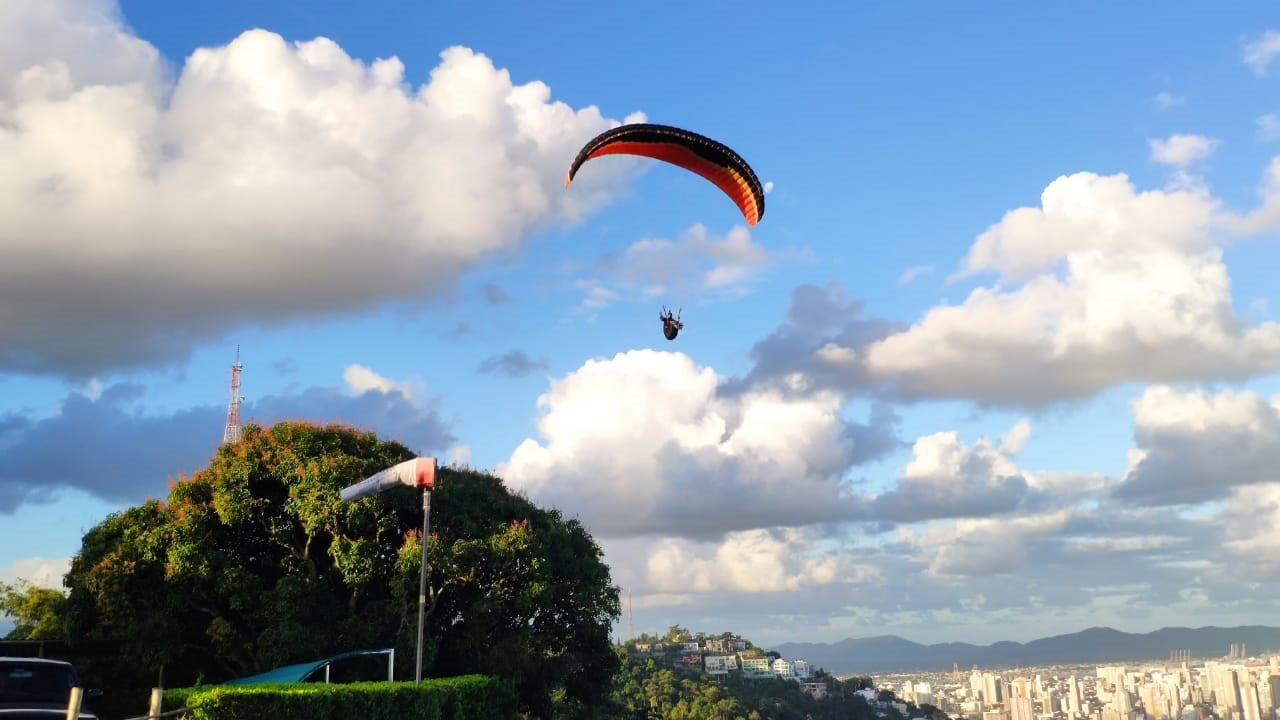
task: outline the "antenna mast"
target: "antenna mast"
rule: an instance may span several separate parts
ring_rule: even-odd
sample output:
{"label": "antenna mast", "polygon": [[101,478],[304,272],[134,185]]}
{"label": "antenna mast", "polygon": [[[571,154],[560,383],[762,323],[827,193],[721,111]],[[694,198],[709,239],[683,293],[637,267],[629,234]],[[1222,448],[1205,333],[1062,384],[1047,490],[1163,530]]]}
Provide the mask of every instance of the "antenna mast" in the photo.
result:
{"label": "antenna mast", "polygon": [[240,347],[237,343],[235,363],[231,366],[230,393],[230,399],[223,439],[223,444],[238,442],[241,438],[240,419],[240,404],[244,399],[240,394],[242,364],[240,360]]}
{"label": "antenna mast", "polygon": [[628,605],[629,627],[629,640],[634,641],[635,637],[634,630],[632,599],[632,594],[630,590],[628,592]]}

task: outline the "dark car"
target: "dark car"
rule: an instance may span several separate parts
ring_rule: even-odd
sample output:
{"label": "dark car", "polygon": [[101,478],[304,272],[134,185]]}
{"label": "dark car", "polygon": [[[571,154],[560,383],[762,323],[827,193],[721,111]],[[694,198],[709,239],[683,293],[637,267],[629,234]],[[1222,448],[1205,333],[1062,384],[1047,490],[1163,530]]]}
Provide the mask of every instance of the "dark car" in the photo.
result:
{"label": "dark car", "polygon": [[[72,665],[68,662],[37,658],[0,657],[0,720],[61,720],[66,718],[71,689],[81,685]],[[98,720],[98,716],[86,707],[87,703],[82,701],[81,712],[79,716],[81,720]],[[89,691],[84,694],[84,700],[100,695],[101,691]]]}

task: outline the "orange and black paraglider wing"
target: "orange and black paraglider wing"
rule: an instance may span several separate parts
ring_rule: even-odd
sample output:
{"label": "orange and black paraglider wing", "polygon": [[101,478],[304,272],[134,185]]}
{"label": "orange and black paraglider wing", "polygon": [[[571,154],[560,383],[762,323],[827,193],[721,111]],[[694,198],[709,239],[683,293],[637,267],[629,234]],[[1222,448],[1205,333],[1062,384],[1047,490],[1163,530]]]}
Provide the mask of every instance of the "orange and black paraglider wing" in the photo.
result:
{"label": "orange and black paraglider wing", "polygon": [[754,171],[736,152],[721,143],[693,132],[669,126],[650,124],[630,124],[614,128],[598,135],[583,147],[569,168],[565,184],[567,188],[581,166],[589,160],[603,155],[622,154],[642,156],[664,161],[698,174],[712,182],[734,201],[744,216],[749,226],[753,226],[762,218],[764,210],[764,191]]}

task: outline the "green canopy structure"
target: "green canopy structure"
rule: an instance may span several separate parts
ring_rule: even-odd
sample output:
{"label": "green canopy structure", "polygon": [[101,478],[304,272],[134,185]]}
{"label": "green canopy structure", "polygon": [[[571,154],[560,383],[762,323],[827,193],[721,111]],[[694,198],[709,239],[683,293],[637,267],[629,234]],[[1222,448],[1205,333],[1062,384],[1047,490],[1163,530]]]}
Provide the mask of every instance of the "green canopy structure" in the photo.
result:
{"label": "green canopy structure", "polygon": [[353,651],[310,662],[284,666],[260,674],[226,681],[225,685],[247,685],[289,683],[301,683],[318,670],[324,669],[325,683],[329,683],[329,670],[332,663],[351,657],[380,654],[388,654],[387,681],[393,681],[394,648]]}

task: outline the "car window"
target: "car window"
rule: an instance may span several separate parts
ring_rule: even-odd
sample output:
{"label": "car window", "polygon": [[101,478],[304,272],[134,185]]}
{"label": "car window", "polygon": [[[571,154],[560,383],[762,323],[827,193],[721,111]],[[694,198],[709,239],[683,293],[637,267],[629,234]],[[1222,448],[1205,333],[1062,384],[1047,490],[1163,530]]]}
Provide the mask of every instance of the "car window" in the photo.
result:
{"label": "car window", "polygon": [[65,666],[41,663],[2,662],[0,666],[0,703],[64,703],[68,701],[74,679],[69,669]]}

